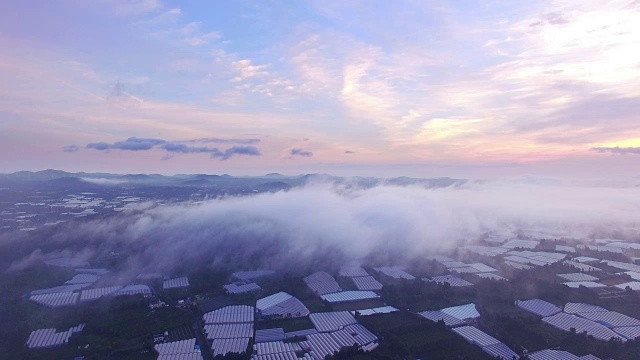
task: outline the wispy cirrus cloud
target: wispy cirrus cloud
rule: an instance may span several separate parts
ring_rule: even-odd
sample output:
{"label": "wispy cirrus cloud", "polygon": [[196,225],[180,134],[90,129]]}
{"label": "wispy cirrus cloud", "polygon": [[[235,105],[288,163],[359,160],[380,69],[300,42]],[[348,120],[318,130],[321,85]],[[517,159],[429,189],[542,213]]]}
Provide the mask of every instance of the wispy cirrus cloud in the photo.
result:
{"label": "wispy cirrus cloud", "polygon": [[189,140],[185,142],[190,142],[213,143],[220,143],[227,144],[225,143],[246,144],[258,144],[261,140],[257,138],[204,138],[199,139]]}
{"label": "wispy cirrus cloud", "polygon": [[633,154],[640,155],[640,147],[595,147],[590,150],[601,153],[609,153],[626,155],[627,154]]}

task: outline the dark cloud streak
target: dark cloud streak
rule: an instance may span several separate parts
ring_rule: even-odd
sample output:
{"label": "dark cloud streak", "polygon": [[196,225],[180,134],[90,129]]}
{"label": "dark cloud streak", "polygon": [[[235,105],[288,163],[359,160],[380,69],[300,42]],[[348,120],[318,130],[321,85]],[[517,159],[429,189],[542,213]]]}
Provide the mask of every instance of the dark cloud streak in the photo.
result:
{"label": "dark cloud streak", "polygon": [[90,143],[85,146],[89,149],[93,149],[101,151],[113,150],[142,151],[146,151],[154,149],[163,150],[168,153],[161,159],[166,160],[171,158],[173,154],[210,154],[212,158],[217,158],[221,160],[227,160],[236,155],[258,156],[262,155],[258,148],[254,146],[234,146],[230,148],[222,150],[216,147],[200,146],[191,146],[184,143],[205,142],[215,142],[213,140],[220,140],[224,143],[253,143],[260,139],[202,139],[183,141],[168,141],[163,139],[131,137],[125,140],[113,143],[100,142]]}
{"label": "dark cloud streak", "polygon": [[293,156],[309,157],[313,156],[313,153],[311,151],[307,151],[299,148],[295,148],[290,150],[290,155]]}
{"label": "dark cloud streak", "polygon": [[75,145],[70,145],[62,147],[62,151],[65,152],[77,152],[79,149],[79,147]]}
{"label": "dark cloud streak", "polygon": [[107,150],[114,149],[136,151],[145,150],[149,150],[153,148],[158,145],[166,143],[167,141],[160,139],[148,138],[144,138],[130,137],[131,138],[111,144],[104,142],[91,143],[87,144],[87,148],[99,150]]}

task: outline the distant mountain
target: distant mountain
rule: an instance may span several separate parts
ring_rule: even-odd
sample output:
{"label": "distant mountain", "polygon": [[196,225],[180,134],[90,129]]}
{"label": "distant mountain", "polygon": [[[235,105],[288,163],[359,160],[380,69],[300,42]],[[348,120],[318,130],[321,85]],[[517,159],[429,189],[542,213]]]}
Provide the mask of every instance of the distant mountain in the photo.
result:
{"label": "distant mountain", "polygon": [[1,176],[11,180],[28,181],[43,181],[66,177],[74,177],[72,173],[67,172],[58,170],[50,169],[36,172],[28,171],[21,171],[10,174],[4,174],[0,175]]}
{"label": "distant mountain", "polygon": [[270,173],[263,176],[265,178],[286,178],[287,176],[277,173]]}
{"label": "distant mountain", "polygon": [[18,184],[41,183],[48,187],[75,186],[85,188],[91,186],[183,186],[205,188],[209,187],[224,188],[249,188],[261,191],[275,191],[284,190],[310,183],[334,182],[349,187],[361,187],[368,188],[381,185],[402,186],[414,185],[428,187],[437,187],[458,186],[464,184],[468,180],[448,178],[420,178],[400,177],[385,179],[370,177],[342,177],[325,174],[307,174],[295,176],[289,176],[276,173],[270,173],[262,176],[252,177],[236,177],[226,174],[219,175],[211,174],[182,174],[171,176],[156,174],[120,174],[98,173],[73,173],[50,169],[36,172],[28,171],[22,171],[9,174],[0,174],[0,182]]}
{"label": "distant mountain", "polygon": [[200,174],[190,176],[194,178],[194,179],[213,180],[218,179],[222,177],[223,176],[218,175]]}

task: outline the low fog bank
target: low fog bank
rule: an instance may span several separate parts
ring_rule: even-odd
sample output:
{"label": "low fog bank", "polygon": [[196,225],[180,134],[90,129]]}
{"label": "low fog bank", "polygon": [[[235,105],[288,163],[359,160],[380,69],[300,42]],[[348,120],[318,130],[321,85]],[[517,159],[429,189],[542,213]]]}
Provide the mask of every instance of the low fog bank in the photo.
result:
{"label": "low fog bank", "polygon": [[[600,236],[636,236],[630,228],[640,222],[640,189],[629,187],[579,186],[556,183],[509,182],[471,182],[453,187],[427,189],[415,186],[379,186],[365,189],[327,183],[317,183],[287,191],[172,205],[138,204],[119,216],[105,219],[63,224],[38,241],[37,248],[12,260],[10,270],[20,270],[39,260],[71,253],[89,260],[103,260],[115,254],[123,258],[123,270],[135,276],[138,272],[160,272],[166,274],[192,271],[203,267],[237,269],[266,268],[287,271],[294,271],[313,267],[328,268],[338,266],[347,261],[366,259],[380,264],[401,262],[412,257],[421,257],[458,246],[461,240],[476,240],[489,232],[512,233],[519,229],[535,229],[577,238]],[[8,252],[13,239],[3,245]]]}

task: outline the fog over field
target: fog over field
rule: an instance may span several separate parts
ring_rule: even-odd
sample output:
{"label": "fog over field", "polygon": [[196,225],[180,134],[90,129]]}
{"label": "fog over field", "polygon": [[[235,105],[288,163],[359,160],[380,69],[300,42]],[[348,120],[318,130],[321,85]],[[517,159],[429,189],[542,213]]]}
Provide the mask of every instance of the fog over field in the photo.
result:
{"label": "fog over field", "polygon": [[240,268],[263,267],[284,270],[292,270],[321,262],[323,266],[339,265],[345,261],[368,259],[381,263],[392,263],[453,248],[463,240],[476,240],[489,232],[513,234],[522,229],[539,231],[578,238],[616,236],[634,240],[633,225],[640,223],[640,191],[632,186],[608,186],[590,183],[577,184],[558,181],[533,182],[527,181],[501,181],[497,182],[468,182],[461,185],[438,188],[427,188],[416,186],[379,186],[364,188],[328,182],[317,182],[287,191],[166,205],[147,203],[132,205],[122,215],[59,226],[41,242],[46,245],[13,262],[10,270],[23,269],[39,259],[72,255],[87,259],[105,257],[115,251],[127,258],[125,269],[133,274],[142,271],[155,271],[165,273],[189,271],[203,266]]}

